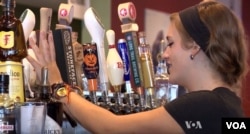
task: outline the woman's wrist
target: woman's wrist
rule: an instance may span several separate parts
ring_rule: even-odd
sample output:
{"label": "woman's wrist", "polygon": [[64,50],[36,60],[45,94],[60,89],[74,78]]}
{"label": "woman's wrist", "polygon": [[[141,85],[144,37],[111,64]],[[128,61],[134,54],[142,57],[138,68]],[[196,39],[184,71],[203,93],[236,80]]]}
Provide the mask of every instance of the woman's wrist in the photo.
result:
{"label": "woman's wrist", "polygon": [[77,93],[78,95],[82,96],[83,92],[82,89],[76,86],[72,86],[63,82],[58,82],[51,85],[52,90],[52,94],[53,98],[59,101],[65,103],[63,102],[69,103],[70,101],[70,93],[73,92]]}
{"label": "woman's wrist", "polygon": [[52,90],[52,94],[53,98],[59,101],[64,98],[67,98],[67,102],[68,104],[70,100],[69,96],[70,92],[74,91],[71,89],[71,86],[63,82],[58,82],[51,85]]}

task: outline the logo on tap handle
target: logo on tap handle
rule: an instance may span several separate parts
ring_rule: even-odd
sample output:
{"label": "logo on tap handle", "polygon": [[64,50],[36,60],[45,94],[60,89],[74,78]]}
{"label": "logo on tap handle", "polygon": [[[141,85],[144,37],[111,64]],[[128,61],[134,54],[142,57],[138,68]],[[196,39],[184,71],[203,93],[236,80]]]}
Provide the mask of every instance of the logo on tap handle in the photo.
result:
{"label": "logo on tap handle", "polygon": [[136,9],[133,3],[132,2],[129,2],[121,4],[118,6],[118,14],[119,18],[121,21],[126,20],[135,21],[136,17]]}

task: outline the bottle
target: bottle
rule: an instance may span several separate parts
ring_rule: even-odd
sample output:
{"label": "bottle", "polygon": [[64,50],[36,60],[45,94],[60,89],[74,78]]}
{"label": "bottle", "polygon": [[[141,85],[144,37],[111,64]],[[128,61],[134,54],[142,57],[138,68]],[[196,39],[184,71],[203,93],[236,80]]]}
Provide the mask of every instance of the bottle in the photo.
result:
{"label": "bottle", "polygon": [[83,48],[82,44],[81,44],[77,41],[78,37],[78,32],[72,32],[72,43],[74,56],[75,62],[75,66],[77,77],[77,85],[72,85],[74,86],[78,86],[83,89],[83,80],[82,76],[83,72],[82,66],[83,62]]}
{"label": "bottle", "polygon": [[2,16],[0,18],[0,73],[5,73],[9,74],[10,78],[9,87],[9,94],[11,98],[17,100],[21,102],[25,102],[24,85],[23,72],[22,59],[26,57],[27,55],[27,48],[26,46],[24,34],[22,26],[21,21],[15,17],[15,12],[16,0],[2,0],[2,4],[3,8]]}
{"label": "bottle", "polygon": [[14,102],[9,96],[9,75],[5,74],[1,74],[0,77],[0,111],[0,133],[3,134],[15,134],[15,123],[14,106]]}
{"label": "bottle", "polygon": [[156,94],[156,98],[158,102],[156,102],[160,105],[163,105],[168,102],[169,102],[170,96],[170,92],[171,84],[169,82],[169,76],[167,72],[167,64],[165,59],[161,57],[164,51],[165,46],[166,48],[166,44],[164,40],[161,40],[160,47],[159,46],[160,50],[158,54],[157,53],[157,58],[158,64],[156,68],[155,78],[156,88],[155,86]]}
{"label": "bottle", "polygon": [[154,108],[155,106],[154,102],[155,100],[155,92],[154,71],[153,64],[152,60],[151,51],[149,44],[146,41],[146,37],[145,32],[139,32],[139,44],[138,49],[139,53],[139,57],[142,71],[144,83],[144,87],[146,91],[146,97],[145,95],[146,101],[146,105],[149,105],[149,108]]}
{"label": "bottle", "polygon": [[48,69],[47,67],[43,67],[41,73],[41,83],[39,86],[40,95],[39,96],[38,101],[46,102],[47,104],[47,115],[45,121],[45,133],[57,133],[62,132],[62,128],[61,128],[63,120],[63,112],[62,103],[53,100],[52,97],[52,90],[50,84],[48,80]]}

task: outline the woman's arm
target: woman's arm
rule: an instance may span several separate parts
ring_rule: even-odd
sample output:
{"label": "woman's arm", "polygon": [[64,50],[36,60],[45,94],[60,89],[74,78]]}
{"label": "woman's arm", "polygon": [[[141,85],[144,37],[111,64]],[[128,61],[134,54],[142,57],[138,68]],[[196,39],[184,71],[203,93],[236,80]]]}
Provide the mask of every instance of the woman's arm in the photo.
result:
{"label": "woman's arm", "polygon": [[129,134],[133,133],[140,134],[152,134],[157,133],[161,134],[164,133],[175,134],[184,133],[181,127],[177,123],[163,107],[148,111],[134,114],[124,115],[116,115],[107,110],[103,108],[93,104],[87,100],[80,96],[74,92],[69,93],[69,103],[66,96],[60,100],[64,105],[68,112],[75,117],[77,121],[85,128],[91,132],[96,133],[105,133],[114,134],[120,133]]}
{"label": "woman's arm", "polygon": [[[158,108],[150,111],[127,115],[123,115],[119,116],[114,114],[107,110],[92,103],[85,99],[81,96],[74,92],[70,92],[68,97],[64,97],[59,100],[64,104],[65,111],[71,115],[75,119],[85,128],[91,132],[96,133],[103,133],[108,134],[116,133],[114,134],[121,133],[127,134],[136,133],[140,133],[144,134],[149,133],[149,134],[156,133],[171,133],[169,134],[178,133],[183,133],[183,131],[177,123],[163,107]],[[51,84],[59,82],[63,82],[55,59],[55,51],[52,33],[49,33],[48,42],[44,32],[40,32],[40,41],[42,41],[41,45],[38,47],[32,39],[29,39],[29,42],[36,55],[37,60],[35,60],[30,56],[27,57],[28,60],[33,66],[36,70],[37,75],[41,78],[41,74],[40,71],[43,66],[47,66],[49,70],[49,74],[54,74],[49,76],[49,81]],[[69,101],[67,100],[69,96]]]}

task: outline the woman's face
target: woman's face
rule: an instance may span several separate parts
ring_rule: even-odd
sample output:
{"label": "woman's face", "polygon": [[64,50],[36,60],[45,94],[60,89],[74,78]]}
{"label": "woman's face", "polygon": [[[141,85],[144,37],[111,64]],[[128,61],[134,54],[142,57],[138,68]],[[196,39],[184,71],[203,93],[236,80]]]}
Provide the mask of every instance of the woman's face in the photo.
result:
{"label": "woman's face", "polygon": [[[167,46],[163,54],[163,56],[166,60],[168,65],[168,71],[170,79],[170,83],[175,84],[182,84],[183,80],[188,76],[185,76],[188,70],[189,65],[188,64],[189,60],[190,62],[190,56],[191,54],[190,49],[185,49],[183,44],[182,44],[183,42],[179,33],[176,28],[175,24],[173,23],[171,23],[167,32],[166,41],[167,39]],[[188,77],[190,77],[189,75]]]}

